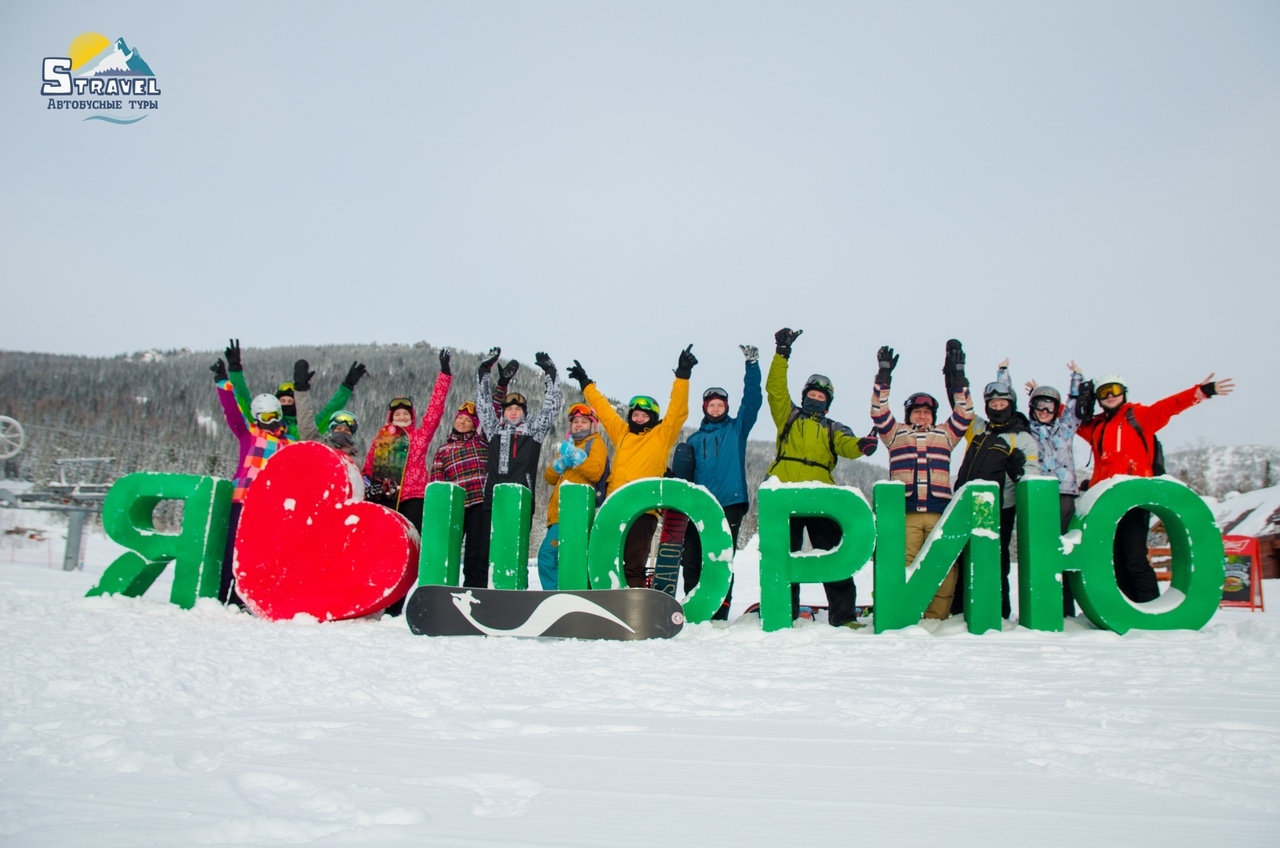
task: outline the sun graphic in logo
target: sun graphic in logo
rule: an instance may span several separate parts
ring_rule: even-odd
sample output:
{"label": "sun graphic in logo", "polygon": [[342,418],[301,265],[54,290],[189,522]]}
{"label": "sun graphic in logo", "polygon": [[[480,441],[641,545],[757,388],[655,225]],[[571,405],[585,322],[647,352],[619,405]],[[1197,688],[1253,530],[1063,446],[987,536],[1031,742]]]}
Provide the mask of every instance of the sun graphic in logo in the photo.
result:
{"label": "sun graphic in logo", "polygon": [[87,32],[79,35],[73,39],[68,50],[68,55],[72,62],[72,71],[78,70],[113,44],[112,41],[102,34],[91,32]]}

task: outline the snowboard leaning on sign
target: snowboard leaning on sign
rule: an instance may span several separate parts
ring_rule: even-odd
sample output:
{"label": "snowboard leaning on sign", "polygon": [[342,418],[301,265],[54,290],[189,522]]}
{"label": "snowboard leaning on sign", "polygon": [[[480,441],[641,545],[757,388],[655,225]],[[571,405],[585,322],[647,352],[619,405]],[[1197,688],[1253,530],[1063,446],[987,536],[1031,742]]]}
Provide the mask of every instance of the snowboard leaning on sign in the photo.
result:
{"label": "snowboard leaning on sign", "polygon": [[[680,563],[684,547],[688,524],[687,516],[676,510],[664,509],[661,518],[661,530],[651,583],[651,588],[675,597]],[[686,443],[679,443],[675,448],[668,476],[675,479],[692,480],[694,467],[693,449]]]}

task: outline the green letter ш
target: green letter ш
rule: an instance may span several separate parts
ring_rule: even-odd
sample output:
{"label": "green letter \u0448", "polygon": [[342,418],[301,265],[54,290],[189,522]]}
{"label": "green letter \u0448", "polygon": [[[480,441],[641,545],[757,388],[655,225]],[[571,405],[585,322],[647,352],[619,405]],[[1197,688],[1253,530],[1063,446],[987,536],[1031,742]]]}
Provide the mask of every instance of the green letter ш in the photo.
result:
{"label": "green letter \u0448", "polygon": [[[205,476],[143,472],[127,475],[113,484],[103,503],[103,526],[108,537],[130,550],[113,561],[87,595],[120,594],[132,597],[143,595],[171,560],[175,566],[170,602],[189,610],[199,597],[216,597],[218,593],[233,487],[231,481]],[[157,505],[164,500],[183,500],[183,515],[180,532],[176,534],[159,533],[154,529],[153,513]]]}
{"label": "green letter \u0448", "polygon": [[969,632],[977,634],[1001,628],[1000,604],[999,485],[980,481],[965,485],[955,494],[913,561],[905,569],[905,485],[886,481],[876,483],[874,490],[878,536],[876,541],[874,622],[877,633],[917,624],[956,560],[963,552],[964,560],[959,579],[964,583],[964,614]]}
{"label": "green letter \u0448", "polygon": [[[760,557],[760,607],[763,629],[769,631],[791,627],[791,585],[795,583],[830,582],[849,578],[871,559],[875,543],[875,518],[862,493],[858,489],[820,484],[784,484],[771,477],[758,490]],[[839,523],[843,536],[837,547],[828,551],[792,552],[790,526],[792,517],[824,517]]]}
{"label": "green letter \u0448", "polygon": [[722,507],[705,488],[677,479],[648,478],[626,484],[612,493],[597,512],[590,536],[588,570],[592,589],[611,589],[625,586],[622,563],[624,545],[630,527],[639,516],[653,509],[674,509],[687,515],[700,534],[703,552],[703,571],[698,585],[683,601],[685,618],[691,623],[708,621],[720,607],[728,592],[734,548],[732,537]]}
{"label": "green letter \u0448", "polygon": [[459,585],[460,565],[465,503],[465,491],[461,486],[442,481],[428,483],[425,491],[418,577],[418,585]]}
{"label": "green letter \u0448", "polygon": [[[1218,607],[1224,575],[1223,541],[1211,511],[1201,498],[1181,482],[1168,478],[1122,478],[1105,481],[1079,498],[1071,532],[1057,539],[1057,545],[1045,543],[1054,536],[1047,529],[1047,485],[1043,493],[1028,480],[1019,485],[1019,527],[1028,524],[1028,540],[1019,547],[1019,569],[1028,568],[1033,582],[1063,571],[1085,615],[1098,627],[1120,633],[1134,630],[1201,629],[1211,618]],[[1115,579],[1113,549],[1117,525],[1126,512],[1134,508],[1148,509],[1163,520],[1171,545],[1172,579],[1170,588],[1160,597],[1144,603],[1134,603],[1122,594]],[[1038,613],[1037,596],[1032,595],[1032,609]],[[1054,619],[1046,614],[1045,624],[1052,625]]]}

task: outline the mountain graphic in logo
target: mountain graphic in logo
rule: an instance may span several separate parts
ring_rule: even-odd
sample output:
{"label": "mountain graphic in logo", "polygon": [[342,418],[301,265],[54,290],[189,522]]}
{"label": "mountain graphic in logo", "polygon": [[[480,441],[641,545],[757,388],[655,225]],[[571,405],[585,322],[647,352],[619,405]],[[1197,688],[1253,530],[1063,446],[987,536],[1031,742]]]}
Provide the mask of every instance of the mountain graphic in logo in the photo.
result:
{"label": "mountain graphic in logo", "polygon": [[87,33],[78,37],[72,46],[73,69],[77,77],[128,76],[155,76],[137,50],[129,47],[123,37],[118,38],[112,43],[98,33]]}

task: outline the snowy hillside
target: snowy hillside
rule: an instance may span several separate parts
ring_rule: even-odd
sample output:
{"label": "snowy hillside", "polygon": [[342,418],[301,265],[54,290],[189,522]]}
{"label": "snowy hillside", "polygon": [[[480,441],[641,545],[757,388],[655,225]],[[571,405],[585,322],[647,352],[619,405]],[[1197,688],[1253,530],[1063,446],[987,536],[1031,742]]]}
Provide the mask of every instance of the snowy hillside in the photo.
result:
{"label": "snowy hillside", "polygon": [[[805,622],[789,633],[764,634],[757,619],[689,627],[672,641],[625,643],[414,638],[401,620],[270,624],[205,601],[188,613],[164,603],[167,584],[138,599],[81,597],[118,549],[95,534],[84,572],[59,571],[61,540],[0,546],[0,841],[7,846],[359,845],[468,846],[764,846],[834,844],[1272,846],[1280,823],[1280,613],[1221,612],[1203,632],[1111,634],[1072,621],[1063,635],[1025,630],[969,637],[958,620],[879,636]],[[736,608],[758,597],[754,551],[739,555]]]}
{"label": "snowy hillside", "polygon": [[1231,492],[1246,492],[1280,483],[1280,448],[1262,445],[1220,446],[1200,445],[1168,453],[1166,460],[1168,472],[1186,482],[1199,492],[1220,499]]}

